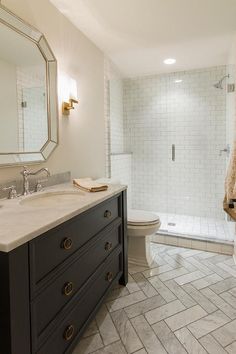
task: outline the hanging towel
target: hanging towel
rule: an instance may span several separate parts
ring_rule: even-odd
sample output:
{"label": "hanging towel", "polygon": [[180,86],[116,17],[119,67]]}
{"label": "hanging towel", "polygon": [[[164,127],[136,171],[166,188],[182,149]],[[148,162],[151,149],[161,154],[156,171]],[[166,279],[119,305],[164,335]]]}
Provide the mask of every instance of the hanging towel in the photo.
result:
{"label": "hanging towel", "polygon": [[223,205],[225,212],[229,214],[232,219],[236,221],[236,140],[234,143],[234,148],[232,152],[230,162],[229,164],[225,182],[225,195]]}
{"label": "hanging towel", "polygon": [[73,182],[74,186],[75,186],[85,191],[90,192],[94,192],[105,191],[108,189],[108,185],[106,184],[99,183],[95,181],[90,178],[82,178],[80,179],[74,179]]}

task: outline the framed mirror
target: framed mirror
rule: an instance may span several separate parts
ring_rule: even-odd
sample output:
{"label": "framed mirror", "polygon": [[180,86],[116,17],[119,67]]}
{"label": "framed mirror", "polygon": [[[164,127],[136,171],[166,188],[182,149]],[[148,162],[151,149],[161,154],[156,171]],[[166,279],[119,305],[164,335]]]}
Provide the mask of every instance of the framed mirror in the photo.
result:
{"label": "framed mirror", "polygon": [[0,104],[1,108],[0,115],[0,167],[28,163],[37,163],[45,161],[57,146],[58,142],[58,109],[57,86],[57,62],[43,34],[38,31],[23,21],[0,4]]}

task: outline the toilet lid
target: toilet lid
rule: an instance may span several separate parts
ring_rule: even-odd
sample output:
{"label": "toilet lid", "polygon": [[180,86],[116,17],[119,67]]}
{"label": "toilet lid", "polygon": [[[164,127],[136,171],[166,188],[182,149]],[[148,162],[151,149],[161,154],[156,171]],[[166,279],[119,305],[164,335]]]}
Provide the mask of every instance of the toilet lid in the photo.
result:
{"label": "toilet lid", "polygon": [[142,226],[155,224],[160,222],[160,221],[159,217],[155,214],[153,213],[148,211],[138,210],[130,209],[132,210],[128,210],[128,224],[131,225],[138,225]]}

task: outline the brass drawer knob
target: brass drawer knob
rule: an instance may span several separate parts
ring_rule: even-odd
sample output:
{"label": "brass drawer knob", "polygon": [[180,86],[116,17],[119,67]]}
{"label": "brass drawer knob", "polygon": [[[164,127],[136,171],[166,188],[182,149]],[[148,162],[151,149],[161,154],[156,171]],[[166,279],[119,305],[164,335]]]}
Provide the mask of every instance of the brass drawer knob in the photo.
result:
{"label": "brass drawer knob", "polygon": [[63,336],[66,341],[70,341],[73,337],[75,332],[75,329],[73,325],[69,325],[64,332],[64,335]]}
{"label": "brass drawer knob", "polygon": [[108,251],[110,251],[111,250],[113,246],[111,242],[106,242],[105,246],[105,250]]}
{"label": "brass drawer knob", "polygon": [[72,294],[74,290],[74,284],[71,282],[69,282],[65,284],[63,289],[63,293],[65,296],[69,296],[72,295]]}
{"label": "brass drawer knob", "polygon": [[108,219],[110,219],[112,216],[112,212],[110,210],[106,210],[104,214],[104,217]]}
{"label": "brass drawer knob", "polygon": [[71,238],[65,238],[62,243],[62,248],[66,250],[68,250],[72,248],[73,242]]}
{"label": "brass drawer knob", "polygon": [[106,276],[106,280],[109,282],[112,282],[113,278],[113,273],[112,272],[108,272]]}

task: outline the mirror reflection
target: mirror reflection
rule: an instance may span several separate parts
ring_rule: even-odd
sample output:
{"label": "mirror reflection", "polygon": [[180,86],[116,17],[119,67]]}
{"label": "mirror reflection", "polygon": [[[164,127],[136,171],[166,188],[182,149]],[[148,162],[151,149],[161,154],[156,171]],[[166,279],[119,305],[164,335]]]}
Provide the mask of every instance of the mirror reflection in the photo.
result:
{"label": "mirror reflection", "polygon": [[46,62],[36,43],[25,36],[5,25],[0,22],[0,103],[1,107],[0,118],[0,153],[7,153],[32,152],[39,152],[49,139],[48,127],[47,92],[47,77]]}

